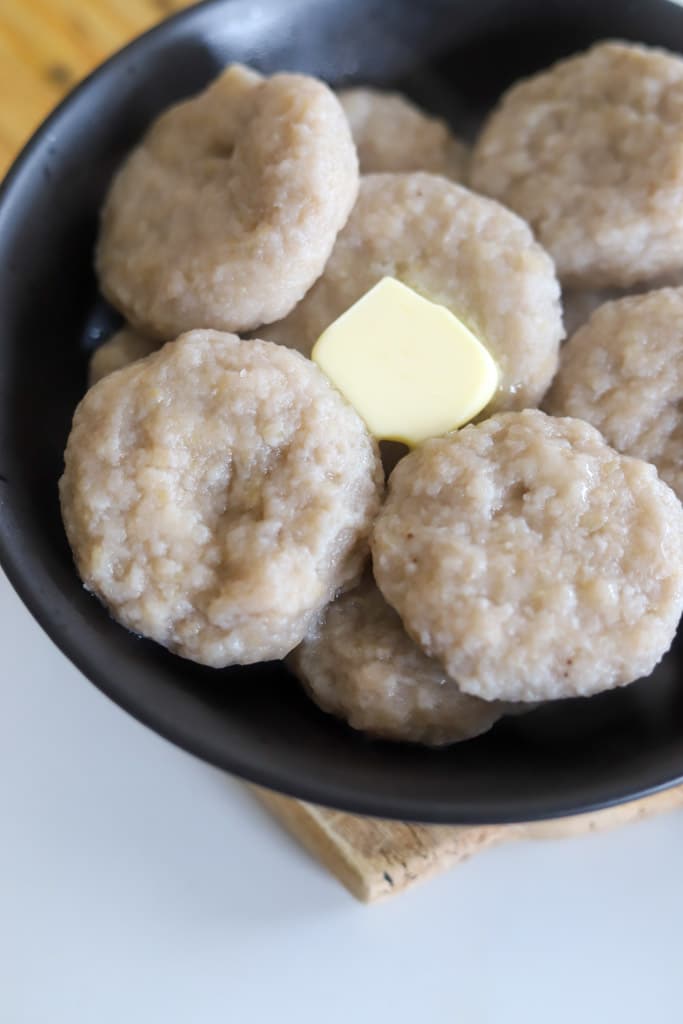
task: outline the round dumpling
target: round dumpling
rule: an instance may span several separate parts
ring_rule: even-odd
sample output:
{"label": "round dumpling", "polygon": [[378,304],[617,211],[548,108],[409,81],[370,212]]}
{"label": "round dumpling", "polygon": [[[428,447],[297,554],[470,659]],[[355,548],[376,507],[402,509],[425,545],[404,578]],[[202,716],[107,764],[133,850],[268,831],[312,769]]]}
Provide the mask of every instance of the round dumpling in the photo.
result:
{"label": "round dumpling", "polygon": [[392,473],[387,500],[375,524],[372,542],[374,576],[386,600],[397,610],[409,634],[469,694],[489,700],[534,701],[588,695],[622,685],[649,674],[672,643],[683,608],[683,506],[650,464],[616,453],[593,427],[579,419],[555,418],[536,410],[502,414],[447,436],[429,440],[403,459]]}
{"label": "round dumpling", "polygon": [[97,255],[99,278],[104,293],[138,331],[165,340],[195,327],[243,332],[286,315],[322,272],[337,235],[352,209],[358,186],[357,156],[344,113],[334,94],[319,80],[299,74],[279,74],[267,79],[238,65],[228,68],[205,92],[168,110],[160,116],[117,174],[104,206]]}
{"label": "round dumpling", "polygon": [[129,327],[123,327],[95,349],[90,358],[88,370],[88,381],[90,387],[107,375],[141,358],[145,357],[159,348],[159,342],[144,336]]}
{"label": "round dumpling", "polygon": [[659,290],[603,304],[564,347],[559,371],[546,401],[546,409],[554,414],[578,417],[594,425],[611,445],[619,451],[654,463],[660,475],[683,501],[683,288]]}
{"label": "round dumpling", "polygon": [[321,620],[289,657],[288,664],[303,683],[308,693],[322,709],[345,719],[353,727],[386,739],[441,745],[469,739],[487,731],[508,710],[504,703],[485,701],[463,694],[437,661],[427,656],[406,633],[398,614],[386,603],[369,573],[358,587],[344,594],[326,609]]}
{"label": "round dumpling", "polygon": [[301,641],[318,615],[339,590],[355,584],[367,559],[369,532],[381,500],[383,477],[377,447],[359,417],[313,363],[287,348],[211,331],[194,331],[164,346],[160,351],[109,376],[89,390],[77,408],[67,446],[60,492],[63,520],[81,578],[122,624],[187,658],[214,667],[281,658]]}
{"label": "round dumpling", "polygon": [[526,219],[554,259],[563,285],[582,288],[626,287],[683,269],[683,206],[679,200],[683,189],[683,59],[671,53],[633,44],[606,41],[512,86],[487,120],[472,154],[470,181],[473,188],[499,199]]}
{"label": "round dumpling", "polygon": [[424,112],[403,95],[366,88],[349,88],[338,93],[338,97],[348,119],[358,154],[361,173],[402,172],[420,170],[442,175],[458,182],[466,182],[469,158],[469,148],[452,134],[445,122]]}
{"label": "round dumpling", "polygon": [[563,333],[559,287],[550,258],[534,240],[531,231],[521,219],[497,203],[433,174],[373,174],[362,178],[358,201],[334,248],[322,276],[288,317],[262,331],[268,339],[297,348],[308,356],[322,331],[385,276],[395,277],[425,297],[448,308],[468,326],[495,358],[500,374],[498,389],[487,411],[538,405],[557,370],[559,345]]}

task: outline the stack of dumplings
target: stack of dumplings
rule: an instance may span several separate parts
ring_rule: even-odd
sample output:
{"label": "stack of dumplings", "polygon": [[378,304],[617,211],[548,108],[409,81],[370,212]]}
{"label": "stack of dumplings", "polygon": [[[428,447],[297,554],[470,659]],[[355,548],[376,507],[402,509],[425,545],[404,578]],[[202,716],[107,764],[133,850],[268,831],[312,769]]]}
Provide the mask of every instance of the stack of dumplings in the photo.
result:
{"label": "stack of dumplings", "polygon": [[[476,738],[503,717],[568,697],[586,697],[647,677],[671,646],[683,609],[683,123],[683,59],[635,44],[604,42],[512,86],[487,118],[472,148],[402,95],[358,87],[339,92],[302,73],[265,76],[239,65],[228,67],[204,92],[162,113],[116,174],[103,207],[95,262],[102,292],[126,323],[92,355],[88,389],[75,412],[60,488],[63,521],[80,578],[120,624],[181,656],[216,669],[282,658],[319,707],[374,737],[437,746]],[[320,333],[387,275],[458,316],[488,350],[498,368],[498,389],[476,422],[414,447],[386,477],[377,441],[354,409],[310,357]]]}

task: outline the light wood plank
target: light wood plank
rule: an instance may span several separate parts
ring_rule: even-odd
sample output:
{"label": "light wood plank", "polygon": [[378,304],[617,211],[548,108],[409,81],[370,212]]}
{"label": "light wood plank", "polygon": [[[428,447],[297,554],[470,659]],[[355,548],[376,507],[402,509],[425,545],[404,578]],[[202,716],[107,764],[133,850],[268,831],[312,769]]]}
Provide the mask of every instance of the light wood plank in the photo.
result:
{"label": "light wood plank", "polygon": [[67,91],[105,59],[130,40],[168,15],[190,5],[188,0],[88,0],[87,4],[79,0],[6,0],[0,6],[0,154],[0,178],[4,175],[14,156],[39,124]]}
{"label": "light wood plank", "polygon": [[601,811],[553,821],[509,826],[475,827],[424,826],[359,817],[291,799],[262,789],[255,789],[256,795],[289,832],[341,882],[359,900],[370,903],[395,895],[464,861],[476,853],[498,843],[523,839],[558,839],[612,829],[651,816],[683,808],[683,785],[650,797]]}

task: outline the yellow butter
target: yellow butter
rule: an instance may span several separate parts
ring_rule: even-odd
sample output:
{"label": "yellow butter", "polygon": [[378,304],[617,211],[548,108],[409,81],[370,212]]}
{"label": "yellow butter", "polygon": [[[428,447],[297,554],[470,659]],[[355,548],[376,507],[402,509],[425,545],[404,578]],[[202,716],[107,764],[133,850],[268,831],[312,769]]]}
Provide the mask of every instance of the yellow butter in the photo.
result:
{"label": "yellow butter", "polygon": [[488,351],[468,328],[445,307],[427,300],[394,278],[385,277],[325,330],[313,348],[312,358],[354,407],[377,439],[396,440],[413,446],[432,436],[439,436],[468,422],[489,403],[498,386],[498,368]]}

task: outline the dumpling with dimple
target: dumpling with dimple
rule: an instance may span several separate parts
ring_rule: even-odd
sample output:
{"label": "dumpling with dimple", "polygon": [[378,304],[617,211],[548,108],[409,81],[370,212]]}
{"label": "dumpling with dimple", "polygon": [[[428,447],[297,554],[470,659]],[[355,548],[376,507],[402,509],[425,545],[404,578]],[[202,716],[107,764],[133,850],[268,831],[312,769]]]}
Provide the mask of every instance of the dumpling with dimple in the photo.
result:
{"label": "dumpling with dimple", "polygon": [[357,582],[367,559],[369,530],[380,505],[383,477],[377,447],[361,420],[313,363],[287,348],[210,331],[194,331],[164,346],[160,351],[106,377],[88,391],[76,411],[65,454],[65,470],[59,486],[63,519],[80,577],[120,623],[187,658],[214,667],[281,658],[301,641],[319,613],[338,591]]}
{"label": "dumpling with dimple", "polygon": [[302,74],[277,74],[268,79],[237,64],[227,69],[202,93],[163,112],[117,174],[103,208],[96,262],[103,293],[139,332],[165,340],[195,327],[244,332],[286,315],[322,272],[337,235],[350,213],[358,188],[357,156],[346,118],[336,97],[324,83]]}
{"label": "dumpling with dimple", "polygon": [[400,462],[391,476],[388,497],[375,524],[371,546],[375,578],[386,600],[397,610],[409,634],[469,694],[490,700],[535,701],[589,695],[646,677],[670,647],[683,609],[683,506],[650,464],[616,453],[593,427],[578,419],[550,417],[537,410],[500,414],[450,435],[425,442]]}

